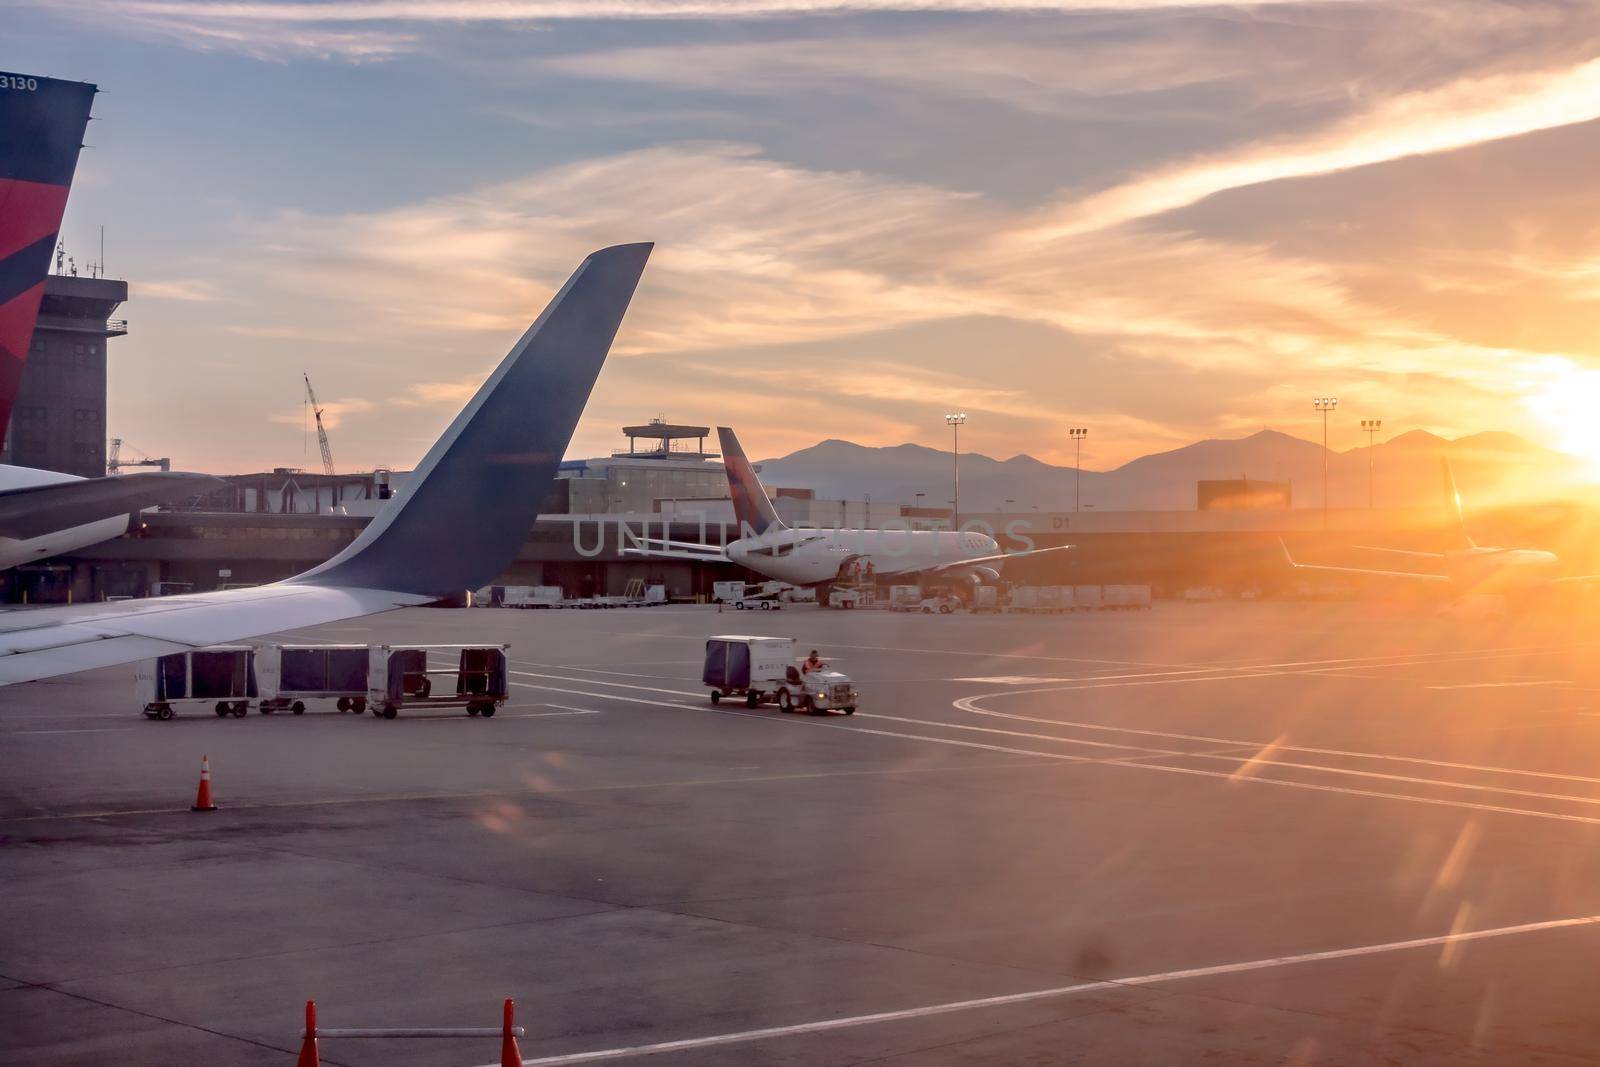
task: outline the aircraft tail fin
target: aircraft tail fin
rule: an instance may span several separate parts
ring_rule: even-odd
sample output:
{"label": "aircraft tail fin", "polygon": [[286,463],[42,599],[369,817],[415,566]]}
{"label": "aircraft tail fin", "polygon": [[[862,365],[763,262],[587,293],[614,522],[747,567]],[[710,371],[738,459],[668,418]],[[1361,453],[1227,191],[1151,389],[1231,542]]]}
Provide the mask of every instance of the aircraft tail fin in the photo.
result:
{"label": "aircraft tail fin", "polygon": [[1477,547],[1466,529],[1462,501],[1454,479],[1449,457],[1441,456],[1441,466],[1446,509],[1453,521],[1455,531],[1459,539],[1457,547],[1467,549]]}
{"label": "aircraft tail fin", "polygon": [[349,546],[333,558],[289,581],[444,597],[483,586],[505,570],[527,539],[654,246],[643,243],[602,248],[585,259],[418,465],[406,486]]}
{"label": "aircraft tail fin", "polygon": [[32,337],[52,254],[55,250],[66,201],[96,91],[95,85],[0,71],[0,208],[0,442],[4,441]]}
{"label": "aircraft tail fin", "polygon": [[719,439],[736,517],[742,530],[746,528],[759,535],[772,528],[785,529],[785,524],[779,519],[777,512],[744,452],[733,430],[727,427],[718,427]]}

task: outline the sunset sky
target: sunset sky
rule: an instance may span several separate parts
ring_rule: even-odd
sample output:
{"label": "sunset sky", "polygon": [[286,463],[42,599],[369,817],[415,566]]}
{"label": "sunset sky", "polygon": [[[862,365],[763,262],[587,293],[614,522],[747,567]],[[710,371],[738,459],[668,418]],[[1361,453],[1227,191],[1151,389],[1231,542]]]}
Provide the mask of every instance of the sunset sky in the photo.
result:
{"label": "sunset sky", "polygon": [[1091,427],[1084,464],[1099,468],[1206,436],[1241,436],[1266,425],[1315,438],[1314,395],[1340,396],[1331,444],[1356,446],[1362,417],[1453,436],[1493,427],[1600,458],[1600,5],[1491,0],[1289,3],[716,0],[367,0],[350,4],[144,0],[10,3],[0,67],[102,86],[64,227],[69,253],[90,262],[104,224],[109,272],[131,281],[130,336],[112,344],[110,432],[183,468],[233,471],[317,463],[303,445],[300,371],[308,370],[331,414],[333,451],[342,468],[412,465],[586,251],[609,243],[654,239],[659,247],[571,451],[593,455],[621,443],[617,426],[649,417],[737,426],[752,454],[776,455],[832,435],[871,444],[946,444],[945,411],[968,411],[963,448],[1070,463],[1069,424]]}

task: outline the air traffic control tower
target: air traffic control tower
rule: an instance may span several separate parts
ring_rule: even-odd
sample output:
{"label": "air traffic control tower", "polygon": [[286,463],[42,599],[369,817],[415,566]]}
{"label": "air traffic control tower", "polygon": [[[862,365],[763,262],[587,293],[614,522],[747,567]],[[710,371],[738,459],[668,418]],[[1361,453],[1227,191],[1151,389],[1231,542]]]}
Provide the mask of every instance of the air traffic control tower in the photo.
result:
{"label": "air traffic control tower", "polygon": [[126,320],[111,318],[128,296],[128,284],[124,280],[57,274],[47,276],[39,312],[0,462],[88,477],[100,477],[106,474],[107,341],[127,333]]}

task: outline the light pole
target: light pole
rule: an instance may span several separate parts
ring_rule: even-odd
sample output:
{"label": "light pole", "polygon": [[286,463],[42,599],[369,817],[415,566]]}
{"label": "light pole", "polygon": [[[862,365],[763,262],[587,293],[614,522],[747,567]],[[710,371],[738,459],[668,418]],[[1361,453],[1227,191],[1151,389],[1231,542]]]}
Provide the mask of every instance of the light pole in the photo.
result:
{"label": "light pole", "polygon": [[1328,504],[1328,460],[1327,427],[1328,413],[1337,407],[1338,397],[1316,397],[1313,402],[1315,409],[1321,413],[1323,425],[1322,466],[1323,499],[1322,504],[1322,529],[1327,530]]}
{"label": "light pole", "polygon": [[951,521],[952,529],[959,529],[959,428],[967,419],[966,412],[947,414],[946,418],[947,424],[951,426],[953,433],[953,484],[954,490],[952,504],[952,516]]}
{"label": "light pole", "polygon": [[1082,443],[1088,432],[1087,428],[1076,427],[1069,429],[1069,435],[1074,442],[1076,451],[1075,470],[1074,512],[1079,511],[1081,506],[1081,449]]}
{"label": "light pole", "polygon": [[1369,435],[1369,509],[1373,508],[1375,498],[1374,487],[1375,483],[1374,474],[1374,446],[1375,434],[1381,429],[1382,419],[1362,419],[1361,424],[1361,429]]}

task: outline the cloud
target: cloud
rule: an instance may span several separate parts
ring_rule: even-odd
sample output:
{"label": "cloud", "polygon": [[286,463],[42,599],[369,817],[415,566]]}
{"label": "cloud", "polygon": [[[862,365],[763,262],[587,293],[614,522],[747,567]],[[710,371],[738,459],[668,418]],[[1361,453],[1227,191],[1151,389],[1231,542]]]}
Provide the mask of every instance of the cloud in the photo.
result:
{"label": "cloud", "polygon": [[408,385],[400,395],[390,398],[385,404],[402,407],[421,407],[460,408],[477,392],[484,382],[484,375],[475,374],[455,380],[419,382]]}
{"label": "cloud", "polygon": [[1600,118],[1600,62],[1600,58],[1573,66],[1460,79],[1438,88],[1395,96],[1310,135],[1254,145],[1159,170],[1047,211],[1027,232],[1029,239],[1048,240],[1118,225],[1187,207],[1218,193],[1263,183],[1324,174],[1413,156],[1441,152]]}
{"label": "cloud", "polygon": [[[705,19],[768,17],[837,13],[904,12],[1010,12],[1155,11],[1200,8],[1303,6],[1307,0],[369,0],[257,2],[238,0],[188,2],[184,0],[102,0],[102,8],[134,15],[272,22],[332,22],[403,21],[494,22],[581,19]],[[1322,4],[1361,3],[1369,0],[1319,0]]]}
{"label": "cloud", "polygon": [[218,292],[214,284],[206,279],[141,280],[135,283],[135,295],[141,300],[151,299],[198,303],[205,303],[222,301],[230,299]]}
{"label": "cloud", "polygon": [[[418,29],[431,26],[459,27],[549,24],[571,20],[773,20],[807,16],[938,13],[1039,15],[1096,12],[1127,13],[1304,5],[1305,0],[365,0],[304,2],[264,0],[86,0],[66,10],[45,0],[24,0],[69,18],[117,23],[129,32],[203,51],[226,49],[271,62],[306,57],[363,62],[388,60],[423,48],[430,42]],[[1365,4],[1373,0],[1319,0],[1319,4]]]}
{"label": "cloud", "polygon": [[[290,214],[266,221],[250,237],[271,233],[275,250],[238,263],[306,314],[348,318],[350,332],[427,352],[428,365],[394,367],[391,377],[420,379],[389,404],[448,411],[469,396],[491,364],[482,334],[516,337],[584,254],[605,244],[644,238],[659,242],[597,398],[599,404],[695,407],[709,420],[807,397],[866,437],[928,422],[943,404],[987,413],[973,438],[1004,454],[1019,437],[1055,434],[1062,397],[1119,429],[1121,454],[1171,444],[1185,429],[1212,430],[1221,418],[1253,426],[1300,407],[1298,393],[1328,379],[1371,382],[1374,396],[1405,389],[1416,412],[1453,410],[1464,424],[1524,386],[1528,360],[1562,355],[1467,343],[1353,294],[1348,277],[1331,265],[1285,254],[1267,245],[1148,230],[1085,231],[1037,243],[1011,239],[1033,221],[1030,212],[972,194],[849,172],[820,172],[770,160],[746,145],[695,144],[627,152],[535,172],[510,182],[381,212],[339,215]],[[1114,406],[1071,392],[1083,357],[1061,351],[1070,337],[1076,350],[1102,351],[1186,383],[1177,394],[1145,389]],[[1042,330],[1025,350],[990,352],[973,322],[1030,322]],[[941,344],[920,354],[902,350],[894,331],[937,324],[946,336],[975,336],[977,348]],[[459,379],[429,377],[444,350],[474,353]]]}
{"label": "cloud", "polygon": [[1239,75],[1247,43],[1201,50],[1177,35],[1154,34],[1112,40],[1068,36],[1062,24],[1029,27],[1008,23],[996,26],[897,34],[891,37],[846,33],[784,40],[656,45],[573,53],[537,60],[537,68],[578,76],[749,96],[789,97],[807,92],[854,97],[881,87],[932,98],[958,97],[984,100],[1039,114],[1059,114],[1083,97],[1158,92]]}
{"label": "cloud", "polygon": [[[321,405],[323,426],[332,429],[339,426],[347,415],[368,413],[376,409],[377,405],[371,400],[356,398],[325,401]],[[299,409],[292,411],[283,411],[269,415],[269,421],[279,424],[301,426],[311,422],[310,410],[303,404]]]}

